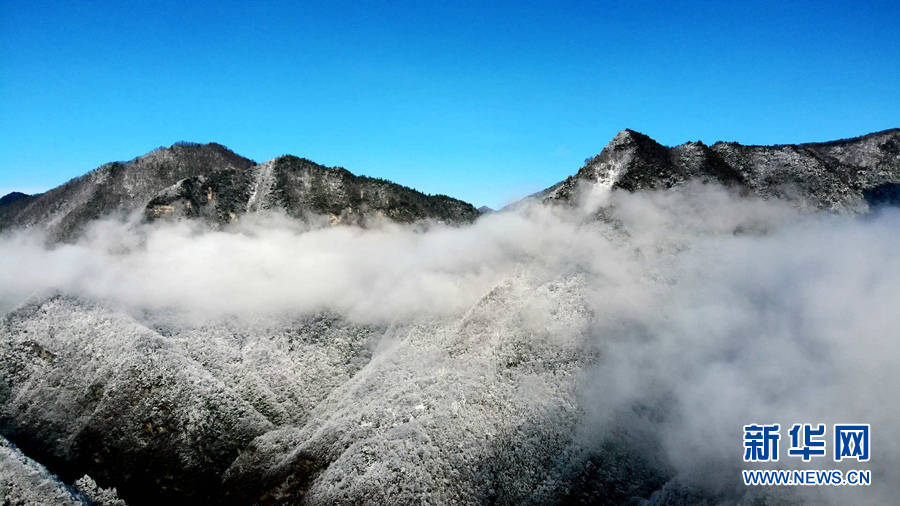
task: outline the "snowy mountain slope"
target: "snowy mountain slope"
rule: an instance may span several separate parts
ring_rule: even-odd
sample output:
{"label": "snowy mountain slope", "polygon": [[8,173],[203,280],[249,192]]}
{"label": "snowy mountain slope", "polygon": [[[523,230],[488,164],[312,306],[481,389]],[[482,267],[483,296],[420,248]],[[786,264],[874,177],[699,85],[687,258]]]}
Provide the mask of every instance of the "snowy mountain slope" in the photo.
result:
{"label": "snowy mountain slope", "polygon": [[0,435],[0,502],[5,505],[14,506],[29,506],[39,504],[54,504],[62,506],[85,506],[89,503],[82,498],[77,496],[73,490],[67,487],[41,465],[24,455],[4,438]]}
{"label": "snowy mountain slope", "polygon": [[0,435],[0,499],[4,505],[15,506],[47,505],[108,506],[127,506],[125,502],[119,498],[115,488],[106,489],[99,487],[90,476],[84,475],[70,486],[65,484],[56,476],[50,473],[44,466],[25,455],[14,445]]}
{"label": "snowy mountain slope", "polygon": [[721,142],[708,146],[700,142],[690,142],[670,148],[661,145],[646,135],[630,130],[623,130],[596,156],[587,160],[585,165],[573,176],[536,195],[546,201],[570,201],[580,182],[631,191],[672,187],[693,179],[716,182],[740,188],[766,198],[788,199],[802,206],[842,211],[866,211],[869,207],[867,193],[892,185],[900,184],[900,129],[893,129],[844,140],[794,145],[752,146]]}
{"label": "snowy mountain slope", "polygon": [[[72,244],[47,247],[40,236],[9,234],[0,243],[0,304],[15,308],[0,320],[0,433],[68,484],[87,474],[132,504],[183,503],[283,504],[610,503],[664,504],[697,503],[885,503],[897,495],[900,481],[900,413],[892,401],[899,367],[896,301],[900,299],[900,214],[888,207],[866,215],[819,212],[777,192],[758,196],[742,171],[684,161],[708,155],[698,146],[657,150],[662,189],[643,189],[644,157],[629,134],[601,160],[603,184],[585,184],[552,198],[570,205],[523,204],[513,211],[485,214],[469,226],[416,227],[398,214],[382,227],[304,227],[283,216],[256,212],[288,201],[317,206],[315,188],[326,188],[336,203],[323,212],[354,223],[357,191],[364,192],[371,212],[392,196],[338,171],[323,172],[300,159],[278,159],[240,174],[227,170],[197,178],[188,195],[210,205],[199,217],[218,222],[230,201],[251,216],[230,227],[201,227],[195,219],[132,225],[102,223]],[[740,426],[748,421],[862,421],[878,428],[880,444],[873,486],[823,490],[749,489],[740,482]],[[833,158],[873,167],[857,189],[893,178],[880,161],[835,142]],[[855,211],[862,191],[823,208]],[[805,198],[831,199],[836,186],[811,187]],[[415,203],[392,208],[427,212]],[[232,202],[225,188],[242,188]]]}
{"label": "snowy mountain slope", "polygon": [[112,214],[127,215],[142,207],[160,190],[184,178],[205,174],[217,169],[246,170],[253,165],[252,161],[235,154],[223,146],[213,143],[203,145],[186,143],[179,143],[166,148],[160,148],[127,162],[115,162],[106,164],[47,192],[0,206],[0,231],[18,227],[33,227],[47,229],[53,238],[64,240],[73,240],[81,233],[86,224],[95,219]]}
{"label": "snowy mountain slope", "polygon": [[229,223],[246,213],[277,209],[293,217],[334,224],[340,223],[359,224],[381,221],[409,222],[428,220],[454,224],[469,223],[479,215],[478,211],[467,203],[441,195],[427,195],[389,181],[354,175],[342,168],[328,168],[298,157],[284,156],[258,165],[218,144],[179,143],[166,148],[160,148],[130,161],[109,163],[44,193],[32,196],[13,193],[0,200],[0,231],[27,228],[47,231],[51,240],[70,242],[77,240],[92,221],[110,216],[126,220],[136,213],[148,220],[180,218],[197,218],[214,225]]}
{"label": "snowy mountain slope", "polygon": [[480,214],[474,207],[461,201],[440,195],[426,195],[411,189],[383,180],[354,175],[345,169],[324,167],[308,160],[290,156],[283,156],[256,166],[250,171],[225,170],[183,180],[161,192],[148,203],[145,214],[149,220],[194,217],[204,218],[207,222],[222,224],[232,222],[245,213],[276,209],[282,210],[292,217],[305,220],[323,216],[331,224],[364,224],[381,220],[406,223],[429,219],[452,224],[470,223]]}
{"label": "snowy mountain slope", "polygon": [[249,440],[283,423],[302,423],[310,410],[332,389],[344,382],[369,359],[368,345],[372,330],[348,325],[333,317],[319,316],[288,327],[254,327],[148,328],[127,315],[68,297],[54,296],[11,313],[3,322],[0,428],[21,446],[66,477],[89,473],[103,483],[114,483],[133,496],[209,499],[218,495],[218,477]]}

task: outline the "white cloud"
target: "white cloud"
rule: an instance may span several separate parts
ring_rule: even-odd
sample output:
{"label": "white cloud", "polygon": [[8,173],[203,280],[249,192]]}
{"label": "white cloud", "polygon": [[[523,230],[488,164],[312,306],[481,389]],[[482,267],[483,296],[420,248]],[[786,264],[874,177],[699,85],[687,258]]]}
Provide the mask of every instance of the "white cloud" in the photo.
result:
{"label": "white cloud", "polygon": [[[582,424],[588,444],[641,403],[655,408],[658,416],[645,422],[660,443],[666,460],[684,481],[717,488],[734,486],[740,465],[741,425],[752,422],[863,422],[873,424],[875,461],[883,494],[896,490],[900,460],[900,413],[894,400],[900,372],[900,213],[887,211],[873,216],[857,217],[801,213],[781,203],[740,198],[717,186],[691,185],[678,190],[636,194],[587,191],[574,209],[533,205],[516,212],[489,214],[470,227],[431,226],[426,232],[408,226],[388,225],[369,230],[347,227],[307,230],[280,215],[250,217],[226,231],[209,231],[187,223],[148,226],[110,221],[97,222],[77,244],[45,247],[45,238],[33,233],[10,234],[0,240],[0,309],[8,311],[32,295],[57,290],[120,305],[131,311],[174,309],[180,316],[196,319],[298,315],[328,308],[363,323],[409,322],[460,316],[494,287],[519,275],[549,280],[579,274],[592,317],[588,334],[551,323],[539,304],[526,325],[534,329],[546,327],[554,339],[582,340],[600,352],[600,362],[583,373],[580,392],[587,414]],[[604,222],[593,219],[600,204],[611,204]]]}

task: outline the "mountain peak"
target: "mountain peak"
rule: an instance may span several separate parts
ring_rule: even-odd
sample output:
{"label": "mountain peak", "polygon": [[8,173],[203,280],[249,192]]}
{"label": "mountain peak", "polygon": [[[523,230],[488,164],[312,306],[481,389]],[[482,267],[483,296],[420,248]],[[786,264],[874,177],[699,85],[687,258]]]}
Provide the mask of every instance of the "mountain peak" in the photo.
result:
{"label": "mountain peak", "polygon": [[594,165],[605,160],[620,158],[627,152],[633,157],[655,159],[660,157],[667,148],[656,141],[647,135],[631,129],[624,129],[617,134],[598,155],[592,159],[593,163],[589,163],[586,165]]}
{"label": "mountain peak", "polygon": [[802,205],[839,210],[855,211],[868,209],[866,195],[883,185],[900,183],[900,129],[890,129],[853,138],[820,143],[790,144],[767,146],[746,146],[735,143],[718,142],[711,147],[701,142],[689,142],[670,148],[637,131],[626,129],[619,132],[599,154],[587,160],[575,175],[543,192],[546,201],[570,201],[578,184],[592,184],[631,191],[666,188],[679,185],[689,180],[716,181],[725,185],[745,187],[760,196],[800,200]]}
{"label": "mountain peak", "polygon": [[33,196],[20,192],[15,191],[10,193],[9,193],[0,198],[0,206],[13,203],[14,202],[32,197]]}
{"label": "mountain peak", "polygon": [[161,147],[128,161],[107,163],[62,185],[29,199],[26,203],[0,207],[0,230],[17,226],[37,226],[46,229],[55,240],[67,240],[75,238],[88,222],[106,215],[115,214],[127,214],[143,206],[160,190],[186,178],[211,174],[220,170],[232,170],[245,171],[255,165],[253,161],[236,154],[224,146],[214,143],[205,144],[180,142],[168,147]]}
{"label": "mountain peak", "polygon": [[635,130],[629,128],[625,128],[617,133],[610,142],[615,142],[618,140],[628,139],[643,138],[650,138],[647,135]]}
{"label": "mountain peak", "polygon": [[386,180],[355,175],[342,167],[326,167],[304,158],[286,154],[261,164],[240,156],[221,144],[179,141],[167,147],[161,147],[128,161],[108,163],[43,194],[31,197],[15,194],[5,197],[0,208],[0,229],[34,226],[46,229],[54,240],[74,240],[89,221],[111,214],[127,215],[140,210],[147,219],[182,217],[203,219],[213,224],[228,223],[243,214],[277,208],[296,218],[306,219],[313,215],[330,217],[332,224],[342,223],[361,224],[382,219],[400,222],[414,222],[425,218],[453,224],[472,222],[480,213],[470,204],[441,195],[430,196]]}
{"label": "mountain peak", "polygon": [[[129,161],[150,160],[177,162],[183,159],[192,163],[200,159],[219,160],[242,165],[253,166],[255,162],[239,155],[226,146],[215,142],[205,143],[200,143],[188,141],[178,141],[169,146],[161,146]],[[117,163],[128,163],[126,162],[113,162]]]}

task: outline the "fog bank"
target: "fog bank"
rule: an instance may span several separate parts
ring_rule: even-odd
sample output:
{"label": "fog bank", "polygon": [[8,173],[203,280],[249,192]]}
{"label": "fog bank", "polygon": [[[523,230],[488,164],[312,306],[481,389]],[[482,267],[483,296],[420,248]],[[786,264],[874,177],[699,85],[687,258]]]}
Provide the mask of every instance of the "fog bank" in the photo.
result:
{"label": "fog bank", "polygon": [[[79,243],[49,247],[41,233],[19,232],[0,237],[0,309],[6,313],[28,299],[58,292],[99,301],[132,312],[167,312],[187,322],[291,317],[321,311],[335,312],[359,323],[385,324],[442,321],[461,317],[497,286],[523,277],[530,280],[576,279],[589,314],[587,326],[561,326],[552,303],[530,307],[523,325],[538,339],[574,343],[597,354],[578,378],[580,446],[598,446],[616,429],[649,440],[647,452],[682,483],[730,496],[745,494],[738,471],[742,466],[741,426],[750,423],[872,423],[874,484],[869,489],[786,492],[875,501],[900,493],[900,414],[893,391],[900,382],[900,211],[888,209],[863,217],[804,213],[780,202],[740,197],[716,185],[689,185],[675,190],[631,194],[598,188],[586,190],[574,208],[528,204],[513,212],[491,213],[468,227],[384,225],[373,229],[342,227],[310,230],[280,215],[250,216],[224,230],[211,231],[190,223],[144,225],[113,220],[97,221]],[[782,458],[782,467],[804,467],[798,459]],[[814,462],[818,469],[835,467],[829,458]],[[497,309],[496,319],[520,308]]]}

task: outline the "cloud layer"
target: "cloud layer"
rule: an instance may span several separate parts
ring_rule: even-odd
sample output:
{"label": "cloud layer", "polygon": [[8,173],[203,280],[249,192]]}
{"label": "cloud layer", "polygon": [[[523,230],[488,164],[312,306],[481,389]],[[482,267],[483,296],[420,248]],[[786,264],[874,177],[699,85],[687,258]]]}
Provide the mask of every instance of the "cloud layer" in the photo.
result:
{"label": "cloud layer", "polygon": [[[209,231],[187,222],[149,226],[110,220],[97,222],[79,243],[49,247],[38,232],[21,232],[0,238],[0,310],[7,312],[29,298],[57,291],[106,302],[132,313],[166,312],[186,321],[291,317],[328,309],[357,322],[383,324],[440,321],[460,317],[499,284],[522,277],[540,280],[577,278],[590,315],[588,327],[558,325],[553,304],[535,306],[523,324],[543,340],[577,341],[600,357],[582,372],[578,388],[584,416],[580,424],[584,446],[599,444],[613,428],[628,427],[635,437],[651,438],[659,460],[681,481],[714,493],[740,494],[741,425],[755,422],[872,423],[874,486],[864,491],[838,491],[857,501],[891,497],[900,479],[900,415],[893,392],[900,381],[900,214],[892,209],[862,217],[802,213],[782,203],[741,197],[714,185],[689,185],[677,190],[633,194],[588,188],[574,208],[527,205],[516,211],[483,216],[473,226],[458,228],[430,225],[427,229],[387,224],[373,229],[342,227],[311,230],[279,215],[250,216],[227,230]],[[826,499],[839,496],[832,490],[821,492]],[[830,458],[816,468],[832,468]]]}

